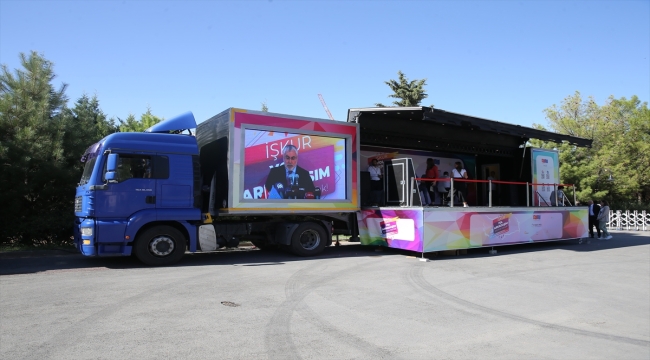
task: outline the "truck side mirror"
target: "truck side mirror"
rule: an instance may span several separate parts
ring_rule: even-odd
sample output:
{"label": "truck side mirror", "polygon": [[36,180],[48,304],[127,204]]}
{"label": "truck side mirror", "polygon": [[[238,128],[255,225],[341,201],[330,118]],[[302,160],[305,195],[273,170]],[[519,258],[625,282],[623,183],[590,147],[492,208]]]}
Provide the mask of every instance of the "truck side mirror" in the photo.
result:
{"label": "truck side mirror", "polygon": [[108,155],[107,161],[107,165],[106,169],[105,178],[109,183],[116,183],[118,182],[117,175],[117,171],[116,173],[119,156],[118,154],[112,154],[112,153]]}

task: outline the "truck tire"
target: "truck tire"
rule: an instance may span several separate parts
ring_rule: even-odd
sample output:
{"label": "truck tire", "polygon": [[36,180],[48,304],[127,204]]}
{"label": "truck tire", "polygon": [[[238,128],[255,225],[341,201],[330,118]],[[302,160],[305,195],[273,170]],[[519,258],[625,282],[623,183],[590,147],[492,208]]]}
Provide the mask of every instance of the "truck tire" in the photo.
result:
{"label": "truck tire", "polygon": [[295,230],[292,235],[290,248],[293,253],[300,256],[311,256],[316,255],[322,252],[327,244],[326,233],[324,229],[319,225],[313,222],[306,222],[300,224]]}
{"label": "truck tire", "polygon": [[179,261],[184,254],[186,249],[186,240],[182,233],[173,227],[165,225],[163,226],[157,226],[146,230],[137,237],[133,249],[136,256],[143,263],[150,266],[161,266],[170,265]]}

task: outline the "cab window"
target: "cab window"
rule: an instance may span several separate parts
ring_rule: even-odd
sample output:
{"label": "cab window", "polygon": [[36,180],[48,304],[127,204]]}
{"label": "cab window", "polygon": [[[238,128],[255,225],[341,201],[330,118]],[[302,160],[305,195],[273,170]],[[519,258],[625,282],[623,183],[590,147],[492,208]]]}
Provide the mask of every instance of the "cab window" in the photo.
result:
{"label": "cab window", "polygon": [[144,179],[164,179],[169,177],[169,162],[168,157],[164,156],[132,154],[120,154],[117,168],[118,182],[122,182],[133,178]]}

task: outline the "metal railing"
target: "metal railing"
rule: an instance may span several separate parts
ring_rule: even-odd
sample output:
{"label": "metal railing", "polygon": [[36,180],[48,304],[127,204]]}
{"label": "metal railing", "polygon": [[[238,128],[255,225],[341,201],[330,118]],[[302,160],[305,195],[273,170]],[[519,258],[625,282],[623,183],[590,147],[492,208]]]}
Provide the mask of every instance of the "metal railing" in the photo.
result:
{"label": "metal railing", "polygon": [[[456,178],[438,178],[434,179],[428,178],[410,178],[413,184],[415,180],[420,181],[439,181],[450,182],[450,189],[449,193],[451,198],[450,206],[454,208],[454,203],[453,199],[454,195],[454,182],[479,183],[483,183],[488,184],[488,207],[492,207],[492,184],[519,185],[526,185],[526,206],[529,207],[531,198],[529,193],[534,186],[553,186],[555,197],[555,204],[562,203],[561,207],[568,203],[570,207],[576,204],[576,193],[574,184],[564,184],[542,183],[521,182],[493,180],[479,180]],[[573,205],[563,192],[563,198],[558,198],[558,186],[569,187],[573,189]],[[546,202],[539,193],[537,193],[538,199],[538,203]],[[552,205],[547,203],[547,206],[559,206],[557,205]]]}
{"label": "metal railing", "polygon": [[[650,231],[650,211],[624,210],[610,210],[608,227],[613,229],[620,230]],[[493,180],[479,180],[452,178],[439,178],[435,179],[425,178],[412,178],[412,183],[414,180],[421,181],[441,181],[450,182],[450,200],[454,195],[454,182],[481,183],[488,183],[488,207],[492,207],[492,184],[521,185],[526,185],[526,206],[530,206],[530,191],[533,186],[552,186],[556,191],[558,186],[571,187],[573,190],[573,204],[576,205],[576,196],[574,184],[558,184],[536,183],[507,181]],[[454,201],[452,200],[449,205],[454,208]],[[560,203],[560,199],[556,199],[556,204]],[[564,200],[569,201],[565,194]]]}
{"label": "metal railing", "polygon": [[641,211],[633,210],[634,211],[626,210],[610,210],[608,226],[610,229],[623,230],[650,231],[650,213],[645,210]]}

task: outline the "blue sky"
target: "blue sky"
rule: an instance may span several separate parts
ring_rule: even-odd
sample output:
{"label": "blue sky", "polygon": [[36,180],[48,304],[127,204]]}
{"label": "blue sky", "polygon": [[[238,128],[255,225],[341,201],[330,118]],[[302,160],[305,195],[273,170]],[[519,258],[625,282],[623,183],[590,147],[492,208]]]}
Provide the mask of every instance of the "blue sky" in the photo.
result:
{"label": "blue sky", "polygon": [[650,98],[650,1],[212,1],[22,1],[0,0],[0,62],[11,69],[20,68],[18,53],[36,50],[55,64],[55,84],[68,83],[69,106],[84,93],[98,96],[103,111],[110,117],[140,116],[149,106],[154,114],[166,118],[191,110],[199,123],[229,107],[259,110],[264,101],[272,112],[312,117],[328,118],[317,96],[322,94],[335,119],[345,120],[349,108],[374,106],[375,102],[391,103],[390,90],[384,81],[396,78],[399,69],[410,79],[426,78],[428,98],[421,103],[449,111],[527,126],[537,123],[546,125],[543,110],[578,91],[603,105],[608,96]]}

